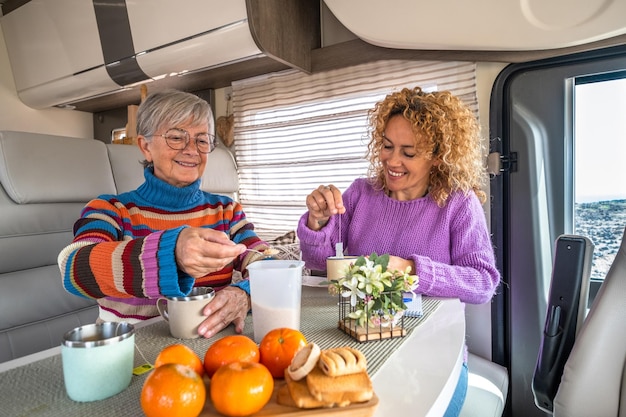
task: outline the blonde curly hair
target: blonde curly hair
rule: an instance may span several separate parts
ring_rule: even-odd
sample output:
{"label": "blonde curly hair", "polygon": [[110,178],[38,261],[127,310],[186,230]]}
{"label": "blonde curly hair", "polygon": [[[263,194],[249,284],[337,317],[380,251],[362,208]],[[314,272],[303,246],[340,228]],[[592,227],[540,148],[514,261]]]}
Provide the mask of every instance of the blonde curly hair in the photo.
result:
{"label": "blonde curly hair", "polygon": [[429,180],[429,194],[440,207],[444,206],[452,191],[474,192],[483,204],[486,200],[486,195],[482,188],[486,183],[487,175],[483,160],[483,150],[480,135],[480,127],[474,113],[462,101],[448,91],[434,92],[424,92],[419,86],[412,89],[404,88],[400,91],[389,94],[369,112],[369,132],[371,139],[368,145],[367,158],[370,162],[369,171],[369,178],[378,189],[387,190],[385,173],[380,160],[380,154],[383,147],[384,132],[391,117],[401,115],[411,123],[415,136],[415,152],[424,155],[429,159],[435,159],[439,161],[438,165],[432,167]]}

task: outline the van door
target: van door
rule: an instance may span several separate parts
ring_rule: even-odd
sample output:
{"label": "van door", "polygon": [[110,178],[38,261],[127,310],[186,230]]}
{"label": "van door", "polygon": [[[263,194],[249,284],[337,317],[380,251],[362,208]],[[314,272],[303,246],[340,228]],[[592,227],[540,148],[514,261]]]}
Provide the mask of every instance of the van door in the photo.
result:
{"label": "van door", "polygon": [[[555,241],[560,234],[581,233],[575,229],[575,93],[577,83],[588,82],[593,76],[597,81],[626,78],[626,46],[546,60],[512,65],[504,69],[497,79],[492,92],[490,123],[492,151],[501,153],[502,170],[492,182],[493,205],[491,222],[499,268],[502,272],[504,284],[494,303],[494,360],[510,368],[510,385],[506,415],[518,417],[546,416],[535,406],[531,387],[546,311],[546,303],[549,290]],[[598,181],[611,181],[624,187],[623,175],[618,178],[607,179],[598,177]],[[626,151],[621,159],[626,162]],[[598,146],[603,146],[598,136]],[[614,151],[607,147],[606,152]]]}

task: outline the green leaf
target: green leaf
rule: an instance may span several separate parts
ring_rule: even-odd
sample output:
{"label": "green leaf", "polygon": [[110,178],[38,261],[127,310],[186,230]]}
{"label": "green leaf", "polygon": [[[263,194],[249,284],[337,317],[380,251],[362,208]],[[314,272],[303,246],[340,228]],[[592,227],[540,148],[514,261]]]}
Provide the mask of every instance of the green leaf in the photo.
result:
{"label": "green leaf", "polygon": [[358,267],[362,266],[366,264],[366,258],[363,256],[359,256],[354,264],[357,268]]}
{"label": "green leaf", "polygon": [[381,265],[383,270],[384,271],[388,270],[387,269],[390,257],[389,254],[385,254],[378,257],[376,262],[374,263]]}

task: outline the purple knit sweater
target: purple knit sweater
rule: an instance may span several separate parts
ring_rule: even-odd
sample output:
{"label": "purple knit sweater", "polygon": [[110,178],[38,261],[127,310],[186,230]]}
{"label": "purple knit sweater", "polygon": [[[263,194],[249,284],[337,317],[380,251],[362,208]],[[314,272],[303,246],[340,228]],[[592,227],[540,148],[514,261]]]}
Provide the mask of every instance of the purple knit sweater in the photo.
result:
{"label": "purple knit sweater", "polygon": [[312,231],[306,226],[308,213],[304,214],[299,221],[297,233],[301,243],[302,257],[309,269],[325,270],[325,258],[335,255],[335,244],[339,239],[339,223],[342,229],[341,233],[346,255],[390,254],[414,261],[419,279],[417,292],[430,296],[457,298],[466,303],[480,304],[490,301],[500,280],[500,275],[495,265],[494,254],[482,206],[474,193],[465,194],[461,192],[453,192],[442,209],[428,196],[409,201],[399,201],[388,197],[384,192],[375,190],[366,179],[358,179],[342,194],[346,212],[338,222],[338,215],[331,217],[327,225],[319,231]]}

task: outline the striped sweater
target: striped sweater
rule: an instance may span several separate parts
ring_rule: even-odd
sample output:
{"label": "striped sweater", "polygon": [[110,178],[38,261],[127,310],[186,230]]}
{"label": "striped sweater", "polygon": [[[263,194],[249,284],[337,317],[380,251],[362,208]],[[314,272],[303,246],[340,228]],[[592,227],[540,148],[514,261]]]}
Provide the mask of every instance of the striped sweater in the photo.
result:
{"label": "striped sweater", "polygon": [[[234,270],[241,272],[242,276],[247,276],[245,269],[252,257],[249,251],[221,270],[196,280],[176,267],[175,246],[179,234],[184,227],[203,227],[223,231],[236,243],[242,243],[249,247],[264,250],[267,246],[255,234],[253,225],[247,221],[241,205],[230,198],[205,192],[200,189],[200,180],[186,187],[180,188],[170,185],[154,176],[151,168],[144,170],[145,182],[136,190],[118,195],[102,195],[88,203],[82,211],[81,216],[74,226],[74,242],[62,250],[58,259],[65,289],[75,295],[97,299],[100,306],[100,318],[134,321],[144,320],[158,315],[155,305],[157,298],[164,296],[174,297],[187,295],[193,286],[211,286],[218,290],[231,284]],[[236,285],[249,292],[248,282],[244,280]]]}

